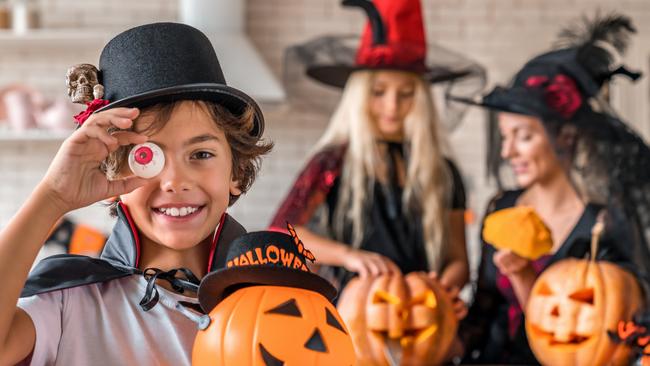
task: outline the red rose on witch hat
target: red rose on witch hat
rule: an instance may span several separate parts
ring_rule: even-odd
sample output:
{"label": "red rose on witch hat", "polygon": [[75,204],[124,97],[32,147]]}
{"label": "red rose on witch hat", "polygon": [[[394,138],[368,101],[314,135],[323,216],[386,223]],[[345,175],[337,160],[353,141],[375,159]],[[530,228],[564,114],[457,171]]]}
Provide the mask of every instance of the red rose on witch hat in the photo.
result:
{"label": "red rose on witch hat", "polygon": [[547,105],[566,119],[568,119],[572,117],[582,104],[582,97],[574,81],[569,77],[559,73],[546,88],[544,94]]}
{"label": "red rose on witch hat", "polygon": [[548,77],[541,75],[531,76],[526,80],[525,85],[530,88],[544,87],[544,99],[548,107],[556,112],[565,119],[570,119],[580,107],[582,104],[583,98],[573,79],[566,75],[562,74],[558,74],[550,82]]}

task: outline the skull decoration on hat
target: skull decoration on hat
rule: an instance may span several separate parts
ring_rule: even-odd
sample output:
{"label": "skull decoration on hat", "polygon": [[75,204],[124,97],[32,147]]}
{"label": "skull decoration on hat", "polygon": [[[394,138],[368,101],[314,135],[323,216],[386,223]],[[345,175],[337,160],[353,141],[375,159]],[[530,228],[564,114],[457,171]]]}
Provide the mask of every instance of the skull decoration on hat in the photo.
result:
{"label": "skull decoration on hat", "polygon": [[69,68],[66,73],[66,82],[68,91],[68,95],[73,103],[86,104],[88,108],[74,117],[78,124],[82,125],[89,116],[95,111],[109,103],[109,101],[102,99],[104,95],[104,86],[99,81],[98,69],[93,64],[76,64]]}
{"label": "skull decoration on hat", "polygon": [[93,64],[77,64],[68,69],[66,76],[66,82],[68,89],[68,95],[71,99],[73,103],[86,103],[90,102],[94,99],[102,99],[104,92],[104,87],[99,83],[98,76],[98,70]]}

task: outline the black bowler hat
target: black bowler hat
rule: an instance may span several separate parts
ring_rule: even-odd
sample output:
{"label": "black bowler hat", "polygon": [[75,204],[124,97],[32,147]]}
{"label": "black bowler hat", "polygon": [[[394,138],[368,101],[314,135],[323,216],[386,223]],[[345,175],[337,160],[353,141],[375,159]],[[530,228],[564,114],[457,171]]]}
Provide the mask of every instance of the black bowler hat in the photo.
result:
{"label": "black bowler hat", "polygon": [[100,110],[118,107],[146,107],[157,103],[184,100],[202,100],[215,102],[223,106],[236,115],[242,113],[247,106],[253,107],[255,114],[254,126],[251,135],[261,137],[264,127],[264,121],[262,113],[256,102],[245,93],[227,85],[216,54],[210,41],[202,32],[188,25],[176,23],[155,23],[132,28],[118,35],[108,42],[101,53],[99,67],[99,81],[104,87],[104,98],[111,102]]}
{"label": "black bowler hat", "polygon": [[289,224],[289,231],[292,235],[271,231],[259,231],[246,234],[234,240],[226,249],[225,255],[219,255],[214,268],[220,268],[206,275],[201,281],[198,292],[198,296],[201,307],[207,313],[232,292],[243,287],[258,285],[293,287],[316,291],[331,301],[336,297],[337,291],[327,280],[309,271],[306,265],[307,260],[313,261],[314,257],[304,246]]}

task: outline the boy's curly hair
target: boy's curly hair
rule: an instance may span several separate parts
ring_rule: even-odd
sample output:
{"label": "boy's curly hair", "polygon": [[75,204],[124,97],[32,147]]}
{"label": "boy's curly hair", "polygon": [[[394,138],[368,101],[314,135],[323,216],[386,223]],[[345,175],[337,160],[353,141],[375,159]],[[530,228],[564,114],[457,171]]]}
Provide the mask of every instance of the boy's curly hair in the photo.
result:
{"label": "boy's curly hair", "polygon": [[[232,152],[232,169],[233,179],[239,183],[239,189],[244,193],[248,191],[255,179],[261,165],[261,157],[270,152],[273,146],[272,142],[250,135],[254,125],[254,108],[248,107],[238,116],[219,104],[199,100],[197,101],[190,101],[209,114],[212,119],[224,133]],[[160,131],[169,120],[174,110],[182,101],[176,101],[169,103],[160,103],[141,109],[140,117],[156,113],[155,121],[149,125],[147,129],[139,132],[152,134]],[[116,179],[126,166],[129,152],[134,145],[127,145],[119,148],[108,156],[102,164],[102,169],[109,179]],[[111,216],[117,216],[117,199],[109,205]],[[236,202],[240,195],[230,195],[229,206]]]}

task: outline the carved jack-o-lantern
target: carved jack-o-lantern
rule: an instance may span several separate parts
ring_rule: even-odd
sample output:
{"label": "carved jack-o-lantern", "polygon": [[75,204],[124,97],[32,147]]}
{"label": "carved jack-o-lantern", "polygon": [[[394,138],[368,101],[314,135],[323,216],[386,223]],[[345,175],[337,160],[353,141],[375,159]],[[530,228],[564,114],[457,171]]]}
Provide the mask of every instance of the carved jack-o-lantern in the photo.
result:
{"label": "carved jack-o-lantern", "polygon": [[316,292],[298,288],[274,286],[254,286],[237,290],[220,303],[210,312],[211,324],[206,330],[198,332],[193,349],[192,362],[193,366],[240,365],[278,366],[319,365],[353,365],[355,356],[353,348],[347,329],[333,305],[324,297]]}
{"label": "carved jack-o-lantern", "polygon": [[540,362],[546,365],[613,365],[626,364],[630,349],[624,345],[617,344],[608,336],[607,331],[615,331],[620,320],[630,320],[642,303],[641,291],[633,275],[609,262],[572,259],[565,259],[551,266],[538,278],[531,292],[526,309],[526,331],[531,348]]}
{"label": "carved jack-o-lantern", "polygon": [[425,365],[438,364],[442,362],[456,334],[457,322],[450,298],[439,284],[422,273],[411,273],[406,276],[398,275],[386,275],[364,279],[356,278],[349,282],[341,296],[338,308],[342,318],[349,327],[357,356],[357,365],[387,365],[396,361],[403,365]]}

